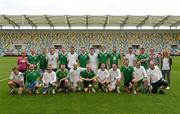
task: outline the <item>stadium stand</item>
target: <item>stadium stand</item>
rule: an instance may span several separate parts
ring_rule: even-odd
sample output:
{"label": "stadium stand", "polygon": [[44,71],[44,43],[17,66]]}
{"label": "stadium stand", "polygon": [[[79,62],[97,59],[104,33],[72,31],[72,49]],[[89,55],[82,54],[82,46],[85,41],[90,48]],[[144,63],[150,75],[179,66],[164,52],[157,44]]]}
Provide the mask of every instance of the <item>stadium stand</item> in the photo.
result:
{"label": "stadium stand", "polygon": [[48,47],[55,46],[56,48],[60,48],[63,46],[67,48],[67,50],[70,46],[74,46],[79,50],[83,45],[87,48],[89,48],[94,45],[95,46],[102,46],[102,45],[106,46],[106,47],[109,52],[112,48],[112,46],[115,46],[123,49],[124,53],[129,46],[134,46],[135,48],[144,47],[149,50],[150,47],[154,47],[156,52],[159,52],[165,49],[169,49],[171,50],[173,54],[178,54],[179,50],[180,50],[179,46],[180,42],[178,38],[176,37],[180,36],[180,31],[170,30],[87,30],[33,30],[0,30],[0,55],[16,55],[20,54],[21,50],[23,49],[27,50],[28,54],[31,48],[35,48],[37,51],[44,47]]}

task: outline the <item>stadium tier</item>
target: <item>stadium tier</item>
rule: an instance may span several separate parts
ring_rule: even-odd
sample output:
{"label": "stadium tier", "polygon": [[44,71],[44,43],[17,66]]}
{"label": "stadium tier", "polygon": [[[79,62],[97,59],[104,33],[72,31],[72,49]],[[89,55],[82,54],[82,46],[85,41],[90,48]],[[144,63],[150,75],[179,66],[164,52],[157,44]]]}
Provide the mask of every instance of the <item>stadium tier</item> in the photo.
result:
{"label": "stadium tier", "polygon": [[180,49],[179,44],[180,46],[180,41],[177,36],[180,36],[180,31],[176,30],[0,30],[0,55],[11,54],[18,54],[20,53],[22,49],[26,49],[29,54],[29,52],[30,48],[34,48],[38,51],[39,50],[43,47],[47,47],[48,48],[53,46],[58,49],[62,47],[66,47],[68,49],[71,45],[75,46],[78,51],[80,49],[79,48],[83,46],[87,48],[89,48],[93,46],[97,48],[101,47],[102,45],[106,46],[106,47],[109,52],[112,48],[112,45],[123,49],[124,53],[130,45],[131,46],[136,49],[141,48],[139,47],[144,47],[147,49],[151,48],[149,47],[154,47],[156,52],[159,52],[165,49],[169,49],[171,50],[173,54],[177,54]]}

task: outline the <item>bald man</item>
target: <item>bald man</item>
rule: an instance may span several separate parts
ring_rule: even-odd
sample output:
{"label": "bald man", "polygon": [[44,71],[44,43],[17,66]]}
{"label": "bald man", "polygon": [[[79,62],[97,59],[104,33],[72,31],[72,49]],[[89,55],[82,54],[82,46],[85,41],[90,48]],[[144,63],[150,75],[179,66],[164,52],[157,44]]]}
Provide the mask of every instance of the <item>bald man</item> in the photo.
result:
{"label": "bald man", "polygon": [[150,67],[147,71],[147,75],[149,78],[149,80],[152,86],[152,93],[156,94],[158,91],[158,89],[160,89],[159,93],[162,94],[164,94],[163,88],[164,90],[168,85],[167,81],[163,79],[162,73],[161,72],[158,66],[156,66],[154,61],[150,61]]}

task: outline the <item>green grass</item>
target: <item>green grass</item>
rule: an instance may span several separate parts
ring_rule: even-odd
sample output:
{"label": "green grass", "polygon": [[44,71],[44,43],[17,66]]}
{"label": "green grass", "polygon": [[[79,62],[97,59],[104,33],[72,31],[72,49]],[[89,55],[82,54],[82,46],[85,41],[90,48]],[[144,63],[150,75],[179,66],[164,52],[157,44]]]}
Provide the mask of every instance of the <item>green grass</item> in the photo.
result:
{"label": "green grass", "polygon": [[[166,91],[166,94],[164,95],[157,94],[157,95],[139,93],[135,95],[122,92],[122,94],[110,93],[106,94],[101,92],[93,93],[68,93],[70,94],[63,93],[59,93],[55,95],[30,95],[26,94],[20,95],[8,95],[9,89],[7,85],[7,81],[0,82],[0,114],[41,114],[39,113],[48,114],[58,114],[56,113],[62,114],[79,113],[83,113],[90,114],[88,113],[97,114],[119,114],[117,113],[124,114],[179,114],[180,112],[179,105],[180,107],[180,57],[173,57],[172,79],[172,83],[171,90]],[[16,58],[0,57],[0,79],[8,78],[11,71],[12,66],[16,65]]]}

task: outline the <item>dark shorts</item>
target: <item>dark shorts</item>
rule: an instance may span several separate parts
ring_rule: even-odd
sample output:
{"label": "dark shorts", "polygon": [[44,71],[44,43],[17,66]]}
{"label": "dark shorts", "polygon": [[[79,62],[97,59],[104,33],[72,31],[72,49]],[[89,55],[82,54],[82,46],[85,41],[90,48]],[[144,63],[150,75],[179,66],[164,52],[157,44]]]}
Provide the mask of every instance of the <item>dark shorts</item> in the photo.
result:
{"label": "dark shorts", "polygon": [[65,88],[65,80],[59,81],[58,79],[58,88]]}
{"label": "dark shorts", "polygon": [[93,81],[91,80],[92,81],[88,81],[84,80],[83,82],[84,86],[84,88],[88,88],[90,83],[91,84],[93,85]]}
{"label": "dark shorts", "polygon": [[129,87],[131,82],[132,82],[133,79],[125,81],[124,80],[124,85],[125,87]]}
{"label": "dark shorts", "polygon": [[152,85],[152,93],[157,93],[159,87],[163,86],[167,87],[168,86],[168,82],[166,80],[162,79],[161,79],[155,83],[150,84]]}

